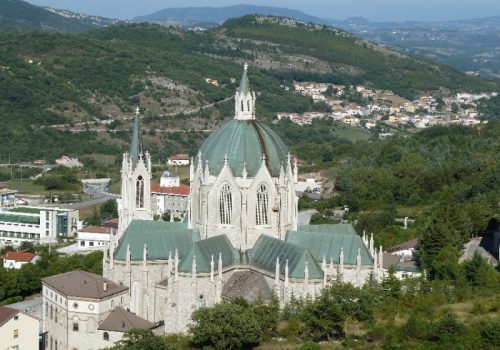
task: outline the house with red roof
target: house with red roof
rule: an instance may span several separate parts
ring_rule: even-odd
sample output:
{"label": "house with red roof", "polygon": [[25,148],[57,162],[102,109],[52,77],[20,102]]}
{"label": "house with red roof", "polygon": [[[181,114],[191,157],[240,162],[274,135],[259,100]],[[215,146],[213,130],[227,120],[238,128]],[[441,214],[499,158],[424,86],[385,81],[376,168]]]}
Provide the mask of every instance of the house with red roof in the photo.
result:
{"label": "house with red roof", "polygon": [[18,252],[16,251],[10,251],[5,254],[3,258],[3,267],[6,269],[20,269],[24,265],[28,263],[36,263],[41,257],[31,252],[23,251]]}
{"label": "house with red roof", "polygon": [[167,163],[169,165],[189,165],[190,163],[190,158],[188,154],[178,154],[176,155],[172,155],[168,158]]}

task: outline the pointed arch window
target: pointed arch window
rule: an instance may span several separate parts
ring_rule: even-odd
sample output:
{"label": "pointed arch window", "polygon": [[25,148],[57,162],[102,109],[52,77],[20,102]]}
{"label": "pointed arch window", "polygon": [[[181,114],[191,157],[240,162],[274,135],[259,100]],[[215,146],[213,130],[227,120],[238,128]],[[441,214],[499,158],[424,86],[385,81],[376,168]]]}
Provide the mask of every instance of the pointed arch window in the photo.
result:
{"label": "pointed arch window", "polygon": [[244,102],[242,99],[241,104],[241,110],[243,113],[244,109]]}
{"label": "pointed arch window", "polygon": [[247,100],[247,111],[250,112],[250,100]]}
{"label": "pointed arch window", "polygon": [[232,205],[233,200],[232,195],[231,188],[228,183],[223,184],[219,193],[219,223],[224,225],[228,225],[232,224]]}
{"label": "pointed arch window", "polygon": [[257,190],[256,199],[256,225],[260,226],[264,226],[269,225],[269,192],[268,187],[264,184],[260,184]]}
{"label": "pointed arch window", "polygon": [[137,178],[136,185],[136,207],[140,208],[144,208],[144,180],[142,176],[140,176]]}

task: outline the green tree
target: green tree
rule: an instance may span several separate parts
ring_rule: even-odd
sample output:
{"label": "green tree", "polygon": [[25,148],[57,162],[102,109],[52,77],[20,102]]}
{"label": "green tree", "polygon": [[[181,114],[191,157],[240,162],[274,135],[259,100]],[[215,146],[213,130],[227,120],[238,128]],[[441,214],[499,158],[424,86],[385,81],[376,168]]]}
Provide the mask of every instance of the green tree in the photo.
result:
{"label": "green tree", "polygon": [[249,349],[257,346],[261,343],[263,334],[260,321],[256,316],[252,309],[247,303],[240,300],[225,302],[218,304],[211,308],[201,308],[193,313],[192,318],[194,323],[190,327],[190,332],[192,335],[192,343],[196,348],[211,349],[232,349],[236,350],[245,349]]}

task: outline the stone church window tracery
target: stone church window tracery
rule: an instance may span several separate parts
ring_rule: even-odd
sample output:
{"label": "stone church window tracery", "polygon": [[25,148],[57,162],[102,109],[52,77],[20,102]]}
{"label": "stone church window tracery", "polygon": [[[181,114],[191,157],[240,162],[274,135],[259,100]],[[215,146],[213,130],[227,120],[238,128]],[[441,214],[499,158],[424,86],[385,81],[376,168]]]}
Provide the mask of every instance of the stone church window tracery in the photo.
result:
{"label": "stone church window tracery", "polygon": [[219,194],[219,223],[224,225],[228,225],[232,224],[232,196],[231,189],[229,184],[225,183],[222,187]]}
{"label": "stone church window tracery", "polygon": [[144,206],[144,180],[142,176],[139,176],[136,183],[136,207],[141,208],[145,207]]}
{"label": "stone church window tracery", "polygon": [[264,184],[260,184],[257,191],[256,212],[256,225],[261,226],[265,226],[269,225],[269,192],[267,186]]}

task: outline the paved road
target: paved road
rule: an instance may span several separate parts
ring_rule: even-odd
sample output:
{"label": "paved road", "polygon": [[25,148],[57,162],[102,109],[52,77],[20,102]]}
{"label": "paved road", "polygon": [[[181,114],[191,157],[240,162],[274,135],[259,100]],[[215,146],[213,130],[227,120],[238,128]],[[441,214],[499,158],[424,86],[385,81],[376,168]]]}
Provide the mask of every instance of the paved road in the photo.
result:
{"label": "paved road", "polygon": [[71,209],[80,209],[84,207],[101,204],[109,200],[116,199],[120,197],[119,195],[111,193],[105,191],[105,186],[96,186],[90,185],[85,188],[85,192],[94,197],[94,198],[83,202],[66,204],[61,207]]}
{"label": "paved road", "polygon": [[314,209],[310,209],[312,210],[306,210],[298,213],[298,224],[301,225],[308,225],[312,216],[313,215],[318,212]]}

